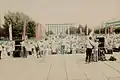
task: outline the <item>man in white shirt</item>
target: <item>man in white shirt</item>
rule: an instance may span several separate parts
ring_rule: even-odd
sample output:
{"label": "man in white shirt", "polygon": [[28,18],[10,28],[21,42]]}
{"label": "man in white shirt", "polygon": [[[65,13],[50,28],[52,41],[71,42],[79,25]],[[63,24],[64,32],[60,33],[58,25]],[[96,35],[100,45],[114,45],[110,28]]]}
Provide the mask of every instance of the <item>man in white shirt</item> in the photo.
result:
{"label": "man in white shirt", "polygon": [[92,37],[88,37],[90,38],[86,41],[86,49],[87,47],[86,52],[86,60],[85,61],[89,63],[90,63],[91,59],[92,51],[93,46]]}

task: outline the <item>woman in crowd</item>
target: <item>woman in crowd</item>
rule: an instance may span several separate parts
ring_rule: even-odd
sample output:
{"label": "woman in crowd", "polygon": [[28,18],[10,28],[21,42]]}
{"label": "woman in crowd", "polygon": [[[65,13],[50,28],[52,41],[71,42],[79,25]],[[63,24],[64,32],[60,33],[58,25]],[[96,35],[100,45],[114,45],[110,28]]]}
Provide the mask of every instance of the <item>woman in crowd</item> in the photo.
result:
{"label": "woman in crowd", "polygon": [[96,61],[97,63],[98,59],[98,43],[97,39],[95,39],[94,48],[94,61]]}

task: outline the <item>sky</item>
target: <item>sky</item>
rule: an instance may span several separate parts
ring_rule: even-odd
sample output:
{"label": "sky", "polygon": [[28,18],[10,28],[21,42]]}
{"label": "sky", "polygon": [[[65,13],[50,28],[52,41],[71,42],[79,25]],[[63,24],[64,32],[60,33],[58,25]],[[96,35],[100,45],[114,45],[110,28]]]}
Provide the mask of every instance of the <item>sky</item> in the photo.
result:
{"label": "sky", "polygon": [[120,0],[0,0],[0,16],[2,24],[4,22],[3,18],[4,14],[8,12],[8,10],[14,12],[18,12],[16,11],[22,12],[28,15],[34,20],[42,24],[49,24],[49,23],[53,24],[58,23],[58,24],[65,23],[71,23],[82,24],[84,27],[86,23],[88,26],[89,27],[95,27],[106,21],[111,20],[120,20]]}

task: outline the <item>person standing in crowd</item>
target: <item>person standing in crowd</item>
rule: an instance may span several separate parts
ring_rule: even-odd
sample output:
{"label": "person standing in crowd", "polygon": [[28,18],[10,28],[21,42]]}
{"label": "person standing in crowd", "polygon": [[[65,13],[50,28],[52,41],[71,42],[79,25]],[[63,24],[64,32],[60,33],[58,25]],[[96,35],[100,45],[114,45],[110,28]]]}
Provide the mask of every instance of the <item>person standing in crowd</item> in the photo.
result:
{"label": "person standing in crowd", "polygon": [[87,47],[86,52],[86,61],[85,59],[86,63],[88,62],[89,64],[91,60],[92,51],[93,47],[93,44],[92,37],[88,37],[90,38],[86,41],[86,49]]}
{"label": "person standing in crowd", "polygon": [[23,58],[27,58],[26,47],[25,41],[22,41],[21,43],[23,50],[22,56]]}
{"label": "person standing in crowd", "polygon": [[36,48],[36,53],[38,59],[40,55],[40,57],[41,57],[39,45],[37,45]]}
{"label": "person standing in crowd", "polygon": [[2,47],[2,45],[0,45],[0,59],[1,59]]}
{"label": "person standing in crowd", "polygon": [[96,61],[97,63],[98,59],[98,44],[97,39],[95,39],[94,48],[94,61]]}
{"label": "person standing in crowd", "polygon": [[56,42],[52,42],[52,54],[57,54],[56,51]]}

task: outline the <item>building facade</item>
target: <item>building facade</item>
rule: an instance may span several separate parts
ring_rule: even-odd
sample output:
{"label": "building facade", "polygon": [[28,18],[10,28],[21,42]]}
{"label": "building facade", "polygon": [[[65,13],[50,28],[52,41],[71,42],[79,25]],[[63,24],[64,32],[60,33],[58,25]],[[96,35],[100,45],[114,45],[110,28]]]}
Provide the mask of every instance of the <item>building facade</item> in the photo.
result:
{"label": "building facade", "polygon": [[116,27],[120,27],[120,20],[116,20],[112,21],[107,21],[104,25],[106,28],[109,27],[108,30],[109,33],[113,33],[113,28]]}
{"label": "building facade", "polygon": [[48,33],[50,31],[54,32],[52,33],[56,35],[63,33],[61,34],[66,34],[66,30],[68,29],[68,35],[69,33],[69,28],[72,27],[76,27],[76,24],[72,23],[66,23],[64,24],[48,24],[44,25],[48,28]]}

